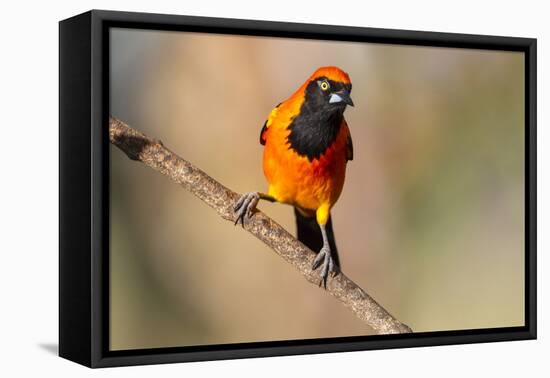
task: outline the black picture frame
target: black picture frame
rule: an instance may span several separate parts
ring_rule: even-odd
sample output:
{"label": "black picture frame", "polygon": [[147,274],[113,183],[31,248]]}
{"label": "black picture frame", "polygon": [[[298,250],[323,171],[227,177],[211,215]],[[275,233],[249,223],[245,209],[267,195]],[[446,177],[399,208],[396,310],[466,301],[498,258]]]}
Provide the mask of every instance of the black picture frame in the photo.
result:
{"label": "black picture frame", "polygon": [[[536,59],[536,39],[334,26],[259,21],[93,10],[59,22],[59,157],[60,180],[59,205],[59,356],[90,367],[100,367],[287,355],[426,346],[532,339],[536,338]],[[108,31],[111,27],[232,34],[411,45],[517,51],[525,53],[525,244],[525,326],[517,327],[372,336],[200,346],[119,351],[108,351],[109,209],[109,141],[107,132],[109,100],[109,66]]]}

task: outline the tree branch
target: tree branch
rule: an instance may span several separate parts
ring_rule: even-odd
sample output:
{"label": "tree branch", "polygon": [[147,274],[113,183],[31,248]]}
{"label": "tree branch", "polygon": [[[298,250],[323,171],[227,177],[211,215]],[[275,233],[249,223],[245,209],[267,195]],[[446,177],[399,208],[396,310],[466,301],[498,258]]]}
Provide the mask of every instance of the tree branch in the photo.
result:
{"label": "tree branch", "polygon": [[[152,139],[115,118],[110,116],[109,125],[109,134],[111,143],[121,149],[130,159],[139,161],[165,175],[188,190],[212,208],[224,219],[234,222],[235,218],[233,207],[239,195],[224,186],[199,169],[166,148],[160,141]],[[338,299],[360,319],[380,334],[399,333],[406,333],[413,332],[410,328],[396,319],[363,290],[341,272],[334,278],[329,277],[326,291]],[[310,282],[317,285],[320,280],[318,272],[310,270],[315,254],[274,221],[258,210],[251,219],[245,220],[244,229],[262,241],[293,266]]]}

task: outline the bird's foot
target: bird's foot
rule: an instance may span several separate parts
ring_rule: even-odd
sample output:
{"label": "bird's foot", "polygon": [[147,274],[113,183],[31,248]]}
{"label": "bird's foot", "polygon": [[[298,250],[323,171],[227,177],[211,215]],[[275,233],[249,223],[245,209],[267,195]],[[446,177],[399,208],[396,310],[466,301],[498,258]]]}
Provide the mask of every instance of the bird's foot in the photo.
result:
{"label": "bird's foot", "polygon": [[320,275],[321,279],[319,283],[320,288],[322,284],[326,290],[326,286],[329,273],[331,273],[335,277],[338,273],[338,268],[334,262],[334,260],[331,255],[331,251],[327,244],[320,251],[316,257],[312,265],[312,269],[315,270],[319,267],[321,267]]}
{"label": "bird's foot", "polygon": [[240,221],[244,228],[244,217],[250,218],[255,210],[260,198],[259,192],[250,192],[242,195],[236,203],[234,207],[234,210],[236,214],[235,226]]}

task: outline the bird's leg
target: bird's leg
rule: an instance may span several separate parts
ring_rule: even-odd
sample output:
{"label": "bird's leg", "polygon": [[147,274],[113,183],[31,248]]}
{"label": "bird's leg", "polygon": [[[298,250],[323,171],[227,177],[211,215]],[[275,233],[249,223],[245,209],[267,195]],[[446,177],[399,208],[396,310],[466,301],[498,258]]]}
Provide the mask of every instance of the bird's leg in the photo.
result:
{"label": "bird's leg", "polygon": [[319,286],[323,285],[325,289],[329,273],[337,274],[337,268],[332,257],[331,251],[326,231],[324,224],[319,224],[323,239],[323,246],[316,257],[313,263],[312,268],[314,270],[321,266],[321,270],[320,274],[321,280]]}
{"label": "bird's leg", "polygon": [[242,195],[234,205],[234,209],[236,216],[235,225],[240,221],[244,228],[244,220],[245,216],[250,219],[260,199],[267,200],[271,202],[275,202],[277,200],[275,198],[267,194],[259,192],[249,192]]}

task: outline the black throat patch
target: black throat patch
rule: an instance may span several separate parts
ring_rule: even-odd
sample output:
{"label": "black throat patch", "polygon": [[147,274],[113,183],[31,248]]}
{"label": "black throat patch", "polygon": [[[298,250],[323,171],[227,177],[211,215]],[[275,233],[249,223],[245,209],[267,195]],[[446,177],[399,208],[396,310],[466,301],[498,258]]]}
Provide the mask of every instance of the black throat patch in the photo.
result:
{"label": "black throat patch", "polygon": [[[300,110],[299,115],[294,118],[288,127],[290,133],[287,139],[290,147],[292,149],[302,156],[307,156],[309,160],[318,159],[337,138],[343,119],[343,113],[346,106],[336,106],[333,104],[329,104],[325,94],[320,91],[316,81],[312,81],[306,89],[305,98]],[[331,83],[331,85],[337,86],[337,83]]]}

